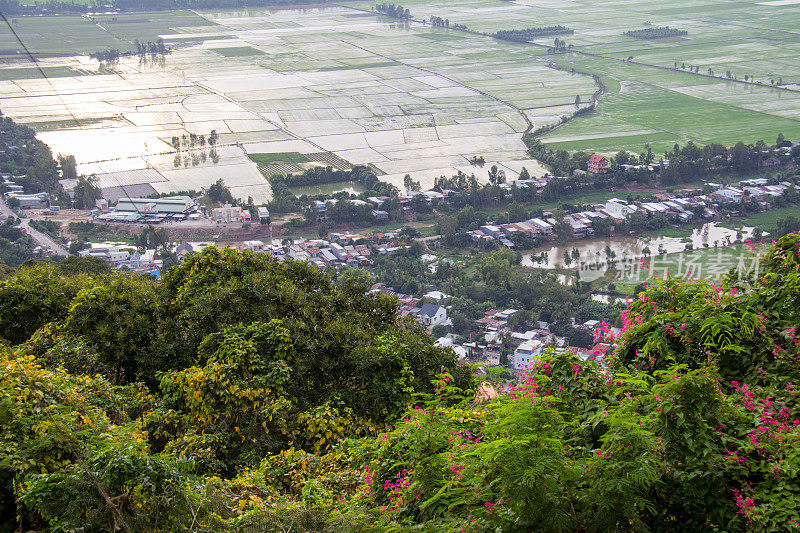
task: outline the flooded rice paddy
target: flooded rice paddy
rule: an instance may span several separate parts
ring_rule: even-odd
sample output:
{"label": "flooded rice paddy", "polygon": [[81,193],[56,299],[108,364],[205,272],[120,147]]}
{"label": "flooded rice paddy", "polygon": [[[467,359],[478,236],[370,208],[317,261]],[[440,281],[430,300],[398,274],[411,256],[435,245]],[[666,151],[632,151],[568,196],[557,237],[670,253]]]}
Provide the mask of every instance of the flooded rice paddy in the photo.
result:
{"label": "flooded rice paddy", "polygon": [[[222,178],[236,196],[261,202],[270,199],[269,184],[246,154],[286,152],[331,153],[350,164],[374,164],[384,180],[401,187],[406,173],[428,188],[435,178],[460,170],[486,181],[489,168],[495,163],[513,180],[524,166],[534,176],[546,171],[527,155],[520,135],[529,127],[551,119],[553,105],[568,106],[578,93],[587,101],[594,89],[592,78],[553,70],[521,47],[483,37],[414,23],[400,24],[344,7],[320,9],[199,12],[205,24],[177,21],[160,35],[174,51],[154,61],[128,57],[103,67],[85,55],[39,59],[43,67],[60,67],[68,75],[46,78],[16,75],[10,64],[0,64],[0,104],[4,113],[37,129],[55,153],[74,153],[81,173],[96,173],[100,180],[158,192],[198,189]],[[207,139],[212,129],[219,135],[213,158],[208,146],[199,143],[176,153],[172,138],[193,134]],[[483,168],[470,165],[467,158],[481,154],[487,163]]]}

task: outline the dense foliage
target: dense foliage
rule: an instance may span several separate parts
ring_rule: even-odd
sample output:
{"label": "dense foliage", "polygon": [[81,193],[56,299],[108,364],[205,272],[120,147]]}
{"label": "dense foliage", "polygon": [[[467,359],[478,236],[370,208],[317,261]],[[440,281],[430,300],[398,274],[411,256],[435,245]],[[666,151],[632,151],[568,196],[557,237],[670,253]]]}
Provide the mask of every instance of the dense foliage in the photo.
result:
{"label": "dense foliage", "polygon": [[[330,195],[319,195],[312,197],[304,195],[298,198],[290,188],[293,187],[334,183],[345,183],[350,182],[360,184],[366,191],[360,194],[361,200],[370,196],[384,196],[395,197],[399,194],[397,188],[392,185],[378,179],[374,172],[364,165],[357,165],[351,169],[344,171],[329,167],[313,167],[300,174],[280,175],[274,175],[269,177],[273,198],[268,205],[270,212],[277,213],[297,212],[309,207],[311,201],[315,199],[324,200],[330,198]],[[345,217],[335,221],[362,222],[370,222],[374,219],[368,214],[371,209],[366,209],[367,217]],[[346,193],[339,193],[333,196],[339,199],[350,199],[350,195]]]}
{"label": "dense foliage", "polygon": [[8,117],[3,116],[0,112],[0,172],[11,174],[18,185],[22,185],[26,193],[47,192],[56,196],[63,194],[57,170],[57,165],[48,146],[40,140],[36,139],[34,130],[24,125],[18,124]]}
{"label": "dense foliage", "polygon": [[[621,151],[609,159],[610,168],[608,173],[589,177],[586,184],[605,189],[610,185],[618,185],[639,180],[656,180],[663,185],[673,185],[687,182],[711,175],[735,174],[739,175],[750,174],[765,166],[765,161],[770,160],[778,167],[791,167],[800,160],[800,148],[787,153],[779,153],[775,151],[779,143],[771,146],[762,140],[748,146],[740,141],[730,148],[716,143],[699,146],[690,141],[683,146],[675,144],[672,150],[657,155],[647,143],[640,154]],[[522,137],[532,157],[548,165],[555,175],[571,175],[577,170],[586,171],[590,153],[551,149],[536,138],[536,134],[528,133]]]}
{"label": "dense foliage", "polygon": [[346,437],[364,436],[397,419],[417,392],[431,389],[431,380],[442,371],[454,373],[463,386],[472,381],[465,368],[456,366],[453,353],[436,347],[416,326],[396,320],[396,302],[386,297],[367,295],[368,281],[359,274],[343,274],[337,279],[315,267],[290,260],[281,263],[268,256],[210,247],[169,271],[163,281],[97,269],[93,262],[75,259],[54,265],[45,262],[26,265],[0,281],[0,336],[12,346],[0,350],[0,484],[1,500],[16,508],[3,511],[3,523],[11,525],[17,512],[24,529],[50,525],[68,529],[86,519],[90,530],[107,530],[112,524],[131,531],[172,530],[171,520],[184,520],[191,504],[187,491],[192,482],[205,483],[205,475],[232,478],[271,454],[292,449],[322,454]]}
{"label": "dense foliage", "polygon": [[102,192],[96,184],[96,177],[93,175],[88,177],[83,176],[78,177],[73,189],[73,200],[75,208],[89,210],[95,208],[97,200],[102,198]]}
{"label": "dense foliage", "polygon": [[327,509],[333,516],[327,525],[348,524],[340,529],[373,527],[380,530],[477,531],[647,531],[792,531],[800,529],[797,511],[800,422],[796,397],[800,351],[795,333],[800,293],[800,235],[789,235],[769,251],[758,274],[716,285],[669,280],[649,288],[628,310],[617,356],[605,361],[582,362],[569,356],[549,356],[529,371],[520,386],[488,404],[472,401],[472,394],[453,385],[448,376],[441,376],[434,394],[421,398],[396,427],[376,439],[365,439],[339,450],[346,456],[322,458],[345,472],[362,471],[361,485],[354,490],[330,481],[327,475],[307,474],[300,486],[314,488],[316,500],[297,490],[285,489],[285,497],[301,508]]}
{"label": "dense foliage", "polygon": [[36,257],[33,251],[34,243],[30,236],[24,234],[22,230],[14,225],[19,221],[13,217],[9,217],[6,223],[0,224],[0,266],[6,265],[14,267],[18,266],[31,259]]}
{"label": "dense foliage", "polygon": [[[628,309],[615,355],[583,362],[569,354],[543,356],[508,393],[492,399],[473,392],[461,369],[414,330],[395,322],[394,303],[367,295],[358,275],[338,280],[291,260],[283,264],[247,253],[209,250],[191,256],[161,283],[143,279],[59,271],[48,265],[28,265],[0,283],[4,334],[15,346],[0,348],[0,514],[6,529],[161,531],[354,531],[487,531],[757,531],[798,531],[800,417],[797,398],[800,352],[795,329],[800,321],[800,235],[791,233],[765,252],[759,271],[717,284],[667,280],[647,288]],[[149,386],[118,377],[113,365],[163,350],[176,355],[158,363],[163,369]],[[8,314],[38,310],[55,309],[34,334],[6,326]],[[133,314],[152,313],[138,324],[126,325],[129,304],[140,306]],[[105,325],[99,309],[112,309]],[[39,303],[34,293],[53,293]]]}
{"label": "dense foliage", "polygon": [[374,6],[375,10],[388,16],[403,19],[408,19],[411,17],[409,9],[405,8],[400,5],[381,3]]}

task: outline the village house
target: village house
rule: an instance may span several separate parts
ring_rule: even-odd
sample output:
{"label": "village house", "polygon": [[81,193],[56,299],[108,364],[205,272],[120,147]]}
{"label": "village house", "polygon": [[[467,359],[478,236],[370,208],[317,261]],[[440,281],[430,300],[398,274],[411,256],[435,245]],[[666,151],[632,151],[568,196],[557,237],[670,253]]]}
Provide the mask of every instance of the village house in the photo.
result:
{"label": "village house", "polygon": [[212,216],[214,221],[218,223],[227,223],[242,221],[242,209],[238,206],[231,206],[229,203],[212,210]]}
{"label": "village house", "polygon": [[514,352],[513,366],[515,371],[519,371],[529,367],[539,361],[544,344],[541,340],[531,339],[520,344]]}
{"label": "village house", "polygon": [[715,194],[722,198],[724,201],[738,204],[742,202],[744,196],[744,192],[740,189],[733,187],[725,187],[717,190]]}
{"label": "village house", "polygon": [[447,313],[444,307],[439,305],[424,303],[417,313],[417,315],[422,324],[426,326],[433,326],[447,323]]}
{"label": "village house", "polygon": [[182,262],[188,254],[193,252],[194,250],[193,246],[187,242],[184,241],[179,244],[175,250],[175,254],[178,262]]}
{"label": "village house", "polygon": [[268,208],[262,206],[257,209],[257,213],[259,220],[260,224],[268,224],[270,221],[270,214]]}
{"label": "village house", "polygon": [[608,160],[604,157],[598,154],[594,154],[589,157],[587,164],[588,172],[595,174],[602,174],[607,173],[609,169],[609,164]]}
{"label": "village house", "polygon": [[548,235],[552,235],[554,231],[553,226],[547,222],[539,218],[533,218],[528,221],[531,225],[535,227],[541,234]]}

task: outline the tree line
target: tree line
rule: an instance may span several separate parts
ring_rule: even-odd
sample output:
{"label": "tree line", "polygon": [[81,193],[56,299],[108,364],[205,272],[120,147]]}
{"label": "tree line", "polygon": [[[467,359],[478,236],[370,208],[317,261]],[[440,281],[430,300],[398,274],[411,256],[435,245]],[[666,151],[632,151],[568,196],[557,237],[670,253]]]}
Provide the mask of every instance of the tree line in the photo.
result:
{"label": "tree line", "polygon": [[163,39],[159,38],[154,42],[141,42],[138,39],[134,40],[135,51],[122,51],[110,48],[108,49],[90,53],[90,58],[94,59],[100,62],[107,63],[117,63],[121,57],[126,57],[136,55],[143,57],[147,55],[155,56],[168,54],[171,51],[166,46]]}
{"label": "tree line", "polygon": [[[701,147],[689,140],[683,147],[676,143],[672,149],[657,155],[647,143],[640,154],[622,151],[610,158],[611,167],[608,174],[595,176],[591,179],[602,181],[633,178],[638,179],[658,179],[662,185],[671,185],[686,182],[702,176],[731,173],[741,175],[754,172],[764,167],[768,160],[776,160],[779,168],[800,160],[800,147],[795,147],[787,154],[776,150],[791,145],[780,133],[775,144],[769,145],[762,139],[751,145],[740,141],[729,147],[716,143],[711,143]],[[531,156],[549,166],[555,175],[572,175],[576,170],[585,171],[590,153],[581,151],[570,153],[565,150],[549,148],[533,134],[529,133],[522,136]],[[626,168],[622,165],[632,165],[640,168]],[[646,167],[653,164],[653,170]]]}
{"label": "tree line", "polygon": [[383,4],[376,4],[374,7],[376,12],[382,13],[388,16],[401,19],[410,19],[411,15],[410,10],[400,5],[381,3]]}
{"label": "tree line", "polygon": [[665,38],[685,36],[688,35],[688,31],[665,26],[663,27],[653,27],[635,30],[629,30],[623,33],[624,35],[635,39],[646,40],[661,39]]}
{"label": "tree line", "polygon": [[[299,198],[292,192],[291,187],[295,186],[316,185],[335,183],[353,182],[362,185],[366,191],[360,195],[363,200],[369,196],[380,196],[397,197],[398,192],[395,187],[378,179],[374,172],[364,165],[356,165],[351,170],[343,171],[329,167],[314,167],[305,171],[301,174],[277,175],[268,177],[273,193],[273,199],[268,205],[270,212],[276,214],[301,211],[314,200],[325,200],[331,195],[318,195],[313,197],[303,196]],[[350,194],[344,193],[348,199]]]}
{"label": "tree line", "polygon": [[444,19],[440,17],[436,16],[431,16],[429,19],[431,25],[436,27],[451,28],[458,30],[464,31],[467,29],[466,25],[455,23],[451,24],[449,19]]}
{"label": "tree line", "polygon": [[181,136],[175,135],[171,137],[171,143],[174,148],[178,150],[191,149],[197,147],[204,148],[207,144],[212,147],[216,146],[219,139],[219,135],[215,129],[212,129],[207,138],[204,134],[188,133]]}
{"label": "tree line", "polygon": [[574,30],[560,25],[555,26],[535,27],[524,29],[500,30],[490,35],[497,39],[516,42],[528,42],[543,37],[557,35],[569,35],[574,34]]}

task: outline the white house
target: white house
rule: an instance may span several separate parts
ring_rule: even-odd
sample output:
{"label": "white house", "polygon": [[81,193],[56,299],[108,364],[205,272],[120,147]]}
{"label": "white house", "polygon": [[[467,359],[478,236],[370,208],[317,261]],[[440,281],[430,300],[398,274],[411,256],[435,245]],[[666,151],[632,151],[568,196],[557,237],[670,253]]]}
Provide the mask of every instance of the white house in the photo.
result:
{"label": "white house", "polygon": [[447,321],[447,313],[445,308],[438,305],[426,303],[422,305],[418,314],[419,317],[423,325],[432,326],[443,324]]}
{"label": "white house", "polygon": [[516,349],[514,353],[514,369],[518,371],[529,367],[530,365],[539,361],[543,344],[540,340],[529,340],[520,344]]}
{"label": "white house", "polygon": [[729,187],[725,188],[722,188],[716,191],[717,194],[734,202],[735,203],[741,203],[744,194],[742,190],[734,187]]}
{"label": "white house", "polygon": [[627,219],[628,216],[636,211],[635,207],[630,206],[618,199],[614,198],[606,202],[606,203],[602,208],[613,217],[617,219]]}
{"label": "white house", "polygon": [[527,221],[542,233],[548,235],[553,233],[554,229],[552,225],[539,218],[534,218]]}

